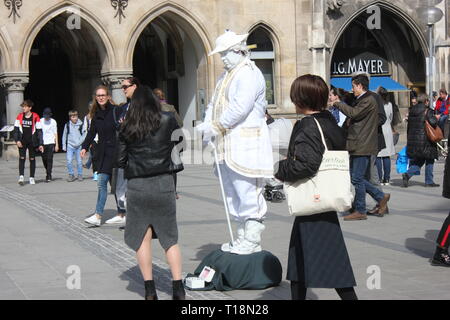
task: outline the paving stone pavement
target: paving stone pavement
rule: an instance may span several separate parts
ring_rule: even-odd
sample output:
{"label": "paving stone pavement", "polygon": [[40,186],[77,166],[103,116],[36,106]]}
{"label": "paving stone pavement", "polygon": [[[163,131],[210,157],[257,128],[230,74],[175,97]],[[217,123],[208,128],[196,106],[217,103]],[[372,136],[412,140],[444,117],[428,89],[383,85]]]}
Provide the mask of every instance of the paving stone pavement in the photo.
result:
{"label": "paving stone pavement", "polygon": [[[96,183],[90,179],[91,173],[84,169],[86,178],[83,182],[66,182],[65,154],[56,154],[55,158],[54,181],[45,184],[42,163],[37,159],[37,184],[20,187],[17,183],[17,161],[0,161],[0,213],[2,220],[0,233],[0,299],[142,299],[143,290],[142,279],[136,264],[134,252],[123,243],[123,232],[117,227],[90,228],[82,220],[92,214],[97,196]],[[433,253],[435,240],[449,209],[449,201],[441,197],[442,188],[423,188],[424,176],[413,178],[410,189],[400,188],[401,176],[393,173],[393,186],[385,187],[385,191],[391,193],[390,214],[383,218],[370,218],[366,221],[341,223],[358,286],[356,290],[360,299],[450,299],[450,269],[431,267],[428,261]],[[179,227],[179,241],[182,252],[184,274],[194,271],[203,257],[229,239],[219,185],[211,166],[185,165],[186,169],[178,177],[178,189],[181,197],[177,202],[177,216]],[[285,203],[277,204],[270,203],[266,222],[267,228],[263,235],[263,247],[277,256],[283,265],[283,280],[286,276],[287,252],[293,219],[288,216]],[[239,290],[228,292],[187,292],[189,299],[203,300],[210,299],[290,299],[289,284],[285,279],[279,287],[265,290]],[[165,261],[164,253],[158,242],[154,240],[154,274],[161,299],[169,299],[171,294],[169,269]],[[81,271],[81,290],[68,290],[67,285],[67,268],[72,265],[79,266]],[[308,299],[338,299],[337,293],[328,289],[312,289],[308,291]],[[370,290],[367,285],[371,275],[367,269],[372,266],[377,266],[381,273],[381,288]],[[109,195],[103,221],[115,215],[114,197]],[[442,183],[443,171],[443,162],[439,161],[435,166],[435,182]],[[374,205],[370,199],[367,206]],[[25,176],[27,181],[28,163]]]}

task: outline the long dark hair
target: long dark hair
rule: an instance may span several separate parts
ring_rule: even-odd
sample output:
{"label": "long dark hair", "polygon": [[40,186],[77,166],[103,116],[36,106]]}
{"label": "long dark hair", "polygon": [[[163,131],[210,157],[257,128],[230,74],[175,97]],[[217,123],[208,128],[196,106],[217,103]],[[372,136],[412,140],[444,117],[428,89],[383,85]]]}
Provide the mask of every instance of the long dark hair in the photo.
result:
{"label": "long dark hair", "polygon": [[152,90],[147,86],[139,86],[134,92],[130,107],[124,121],[121,126],[121,133],[127,142],[137,141],[141,141],[149,134],[155,131],[160,127],[161,113],[161,107],[159,102],[152,92]]}
{"label": "long dark hair", "polygon": [[385,88],[380,86],[377,91],[377,92],[381,97],[384,103],[384,104],[388,104],[390,101],[389,97],[389,93]]}

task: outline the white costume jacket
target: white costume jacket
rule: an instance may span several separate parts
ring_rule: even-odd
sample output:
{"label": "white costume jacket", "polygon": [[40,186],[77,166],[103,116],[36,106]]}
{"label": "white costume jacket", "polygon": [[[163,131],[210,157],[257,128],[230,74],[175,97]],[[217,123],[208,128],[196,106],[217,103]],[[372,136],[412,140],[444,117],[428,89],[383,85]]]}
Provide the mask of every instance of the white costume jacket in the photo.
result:
{"label": "white costume jacket", "polygon": [[205,122],[212,122],[212,126],[219,134],[216,143],[220,161],[224,160],[227,166],[235,172],[247,177],[254,178],[264,177],[269,178],[273,177],[273,168],[272,149],[269,132],[266,122],[265,113],[267,103],[265,95],[266,89],[265,80],[261,72],[250,59],[246,59],[230,71],[222,74],[218,81],[212,102],[210,103],[206,112]]}

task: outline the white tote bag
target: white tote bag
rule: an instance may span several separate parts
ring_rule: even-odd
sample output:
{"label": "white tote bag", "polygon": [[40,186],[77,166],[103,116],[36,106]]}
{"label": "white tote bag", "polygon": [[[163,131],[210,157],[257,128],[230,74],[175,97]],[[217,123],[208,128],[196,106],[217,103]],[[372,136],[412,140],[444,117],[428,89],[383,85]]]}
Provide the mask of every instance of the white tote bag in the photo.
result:
{"label": "white tote bag", "polygon": [[329,151],[326,144],[322,129],[318,121],[314,119],[318,126],[325,149],[321,165],[316,175],[310,178],[302,179],[293,184],[285,183],[284,188],[286,192],[290,216],[307,216],[332,211],[344,212],[351,208],[354,197],[350,175],[350,163],[348,151]]}

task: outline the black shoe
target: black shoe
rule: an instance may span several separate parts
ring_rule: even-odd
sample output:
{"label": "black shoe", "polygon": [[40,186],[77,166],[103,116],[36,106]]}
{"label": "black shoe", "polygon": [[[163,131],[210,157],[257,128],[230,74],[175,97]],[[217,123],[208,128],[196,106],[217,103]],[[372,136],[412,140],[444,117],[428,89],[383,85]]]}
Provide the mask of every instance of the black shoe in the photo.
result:
{"label": "black shoe", "polygon": [[158,300],[158,297],[156,291],[154,280],[149,280],[144,282],[145,286],[145,300]]}
{"label": "black shoe", "polygon": [[172,281],[173,289],[173,300],[185,300],[185,292],[182,280],[178,280],[176,281]]}
{"label": "black shoe", "polygon": [[52,177],[51,176],[47,176],[46,179],[46,181],[47,183],[52,181]]}
{"label": "black shoe", "polygon": [[403,187],[406,188],[408,187],[408,183],[410,178],[408,175],[409,174],[403,173],[405,174],[402,174],[403,183]]}
{"label": "black shoe", "polygon": [[440,187],[440,185],[435,183],[431,183],[433,184],[425,184],[425,187]]}
{"label": "black shoe", "polygon": [[439,253],[435,253],[435,254],[431,262],[431,265],[434,266],[439,266],[450,267],[450,257],[447,252],[443,252]]}

